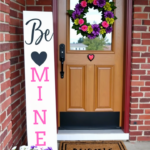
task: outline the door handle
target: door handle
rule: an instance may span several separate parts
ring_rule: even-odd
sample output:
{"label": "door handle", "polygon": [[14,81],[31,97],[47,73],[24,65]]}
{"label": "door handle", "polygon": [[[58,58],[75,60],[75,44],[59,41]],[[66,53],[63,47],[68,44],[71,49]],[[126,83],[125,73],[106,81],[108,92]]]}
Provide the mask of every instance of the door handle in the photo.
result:
{"label": "door handle", "polygon": [[65,45],[64,44],[60,44],[60,58],[61,66],[61,70],[60,74],[62,79],[64,78],[64,70],[63,72],[65,58]]}

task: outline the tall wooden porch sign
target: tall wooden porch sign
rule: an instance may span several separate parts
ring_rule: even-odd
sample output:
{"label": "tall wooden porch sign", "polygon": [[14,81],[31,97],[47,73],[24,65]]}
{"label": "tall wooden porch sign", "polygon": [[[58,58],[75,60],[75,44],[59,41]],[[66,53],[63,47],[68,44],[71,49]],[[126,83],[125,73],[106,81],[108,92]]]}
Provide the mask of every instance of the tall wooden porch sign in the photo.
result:
{"label": "tall wooden porch sign", "polygon": [[29,146],[48,147],[52,147],[53,150],[57,150],[57,141],[56,118],[56,110],[55,89],[54,56],[54,48],[53,25],[53,21],[52,12],[36,12],[24,11],[23,14],[24,20],[23,25],[24,23],[24,45],[25,67],[25,71],[26,93],[26,102],[27,124],[27,128],[28,144]]}

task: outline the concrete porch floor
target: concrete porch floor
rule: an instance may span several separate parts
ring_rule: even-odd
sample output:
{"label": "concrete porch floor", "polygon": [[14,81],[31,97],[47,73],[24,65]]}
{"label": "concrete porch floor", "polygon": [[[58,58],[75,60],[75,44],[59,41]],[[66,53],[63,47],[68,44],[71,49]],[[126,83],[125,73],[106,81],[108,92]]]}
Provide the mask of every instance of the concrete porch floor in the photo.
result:
{"label": "concrete porch floor", "polygon": [[124,142],[124,143],[126,146],[127,150],[150,150],[150,142]]}
{"label": "concrete porch floor", "polygon": [[[150,150],[150,142],[124,142],[124,143],[126,146],[127,150]],[[58,144],[58,150],[59,148],[59,142]]]}

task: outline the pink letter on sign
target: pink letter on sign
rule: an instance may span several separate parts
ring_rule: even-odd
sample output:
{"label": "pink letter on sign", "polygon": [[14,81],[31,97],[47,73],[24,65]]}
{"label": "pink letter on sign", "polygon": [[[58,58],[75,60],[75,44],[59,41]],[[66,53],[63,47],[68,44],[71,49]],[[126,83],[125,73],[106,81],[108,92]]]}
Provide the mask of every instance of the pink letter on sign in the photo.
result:
{"label": "pink letter on sign", "polygon": [[46,146],[46,142],[42,143],[44,144],[39,144],[39,140],[43,140],[43,138],[41,138],[40,139],[39,134],[43,134],[45,137],[46,133],[44,132],[35,132],[36,134],[37,143],[36,146]]}
{"label": "pink letter on sign", "polygon": [[42,86],[38,86],[39,90],[39,97],[38,101],[42,101],[41,94],[41,90]]}
{"label": "pink letter on sign", "polygon": [[39,76],[37,72],[36,68],[31,68],[32,72],[32,78],[31,82],[36,82],[36,80],[34,78],[34,72],[35,72],[37,77],[40,83],[43,77],[45,71],[46,72],[45,75],[46,79],[44,81],[48,82],[49,81],[48,78],[48,71],[49,67],[44,67],[44,69],[42,73],[41,78]]}
{"label": "pink letter on sign", "polygon": [[42,110],[44,113],[44,119],[42,119],[42,118],[37,110],[33,110],[33,111],[35,114],[35,121],[34,125],[35,125],[39,124],[37,122],[37,114],[44,125],[45,123],[46,125],[46,111],[48,110]]}

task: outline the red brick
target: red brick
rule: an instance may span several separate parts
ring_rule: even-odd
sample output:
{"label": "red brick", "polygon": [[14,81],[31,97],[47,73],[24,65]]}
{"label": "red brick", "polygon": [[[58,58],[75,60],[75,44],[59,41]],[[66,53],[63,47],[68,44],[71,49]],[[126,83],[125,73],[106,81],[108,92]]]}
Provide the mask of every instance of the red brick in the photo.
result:
{"label": "red brick", "polygon": [[142,24],[142,20],[138,20],[134,19],[133,21],[133,25],[141,25]]}
{"label": "red brick", "polygon": [[143,109],[131,109],[131,113],[134,114],[142,114],[143,113]]}
{"label": "red brick", "polygon": [[142,7],[134,7],[134,12],[141,12],[142,11]]}
{"label": "red brick", "polygon": [[140,108],[150,108],[150,104],[140,104]]}
{"label": "red brick", "polygon": [[9,15],[5,15],[5,22],[10,23],[10,16]]}
{"label": "red brick", "polygon": [[150,131],[146,131],[145,130],[144,135],[150,135]]}
{"label": "red brick", "polygon": [[150,63],[150,58],[148,58],[148,63]]}
{"label": "red brick", "polygon": [[145,112],[145,114],[150,114],[150,109],[146,109]]}
{"label": "red brick", "polygon": [[16,99],[18,99],[18,97],[22,96],[25,92],[25,90],[23,88],[22,90],[15,94],[11,96],[11,99],[13,103]]}
{"label": "red brick", "polygon": [[139,80],[139,76],[131,76],[131,80]]}
{"label": "red brick", "polygon": [[7,62],[3,64],[0,64],[0,72],[2,72],[10,68],[10,62]]}
{"label": "red brick", "polygon": [[42,11],[42,7],[40,6],[27,6],[27,10],[34,11]]}
{"label": "red brick", "polygon": [[130,130],[137,130],[137,126],[130,126]]}
{"label": "red brick", "polygon": [[132,136],[133,135],[142,135],[142,131],[130,131],[130,135]]}
{"label": "red brick", "polygon": [[142,97],[143,95],[143,93],[139,92],[135,92],[137,93],[131,93],[131,96],[134,97]]}
{"label": "red brick", "polygon": [[11,86],[13,86],[21,82],[22,80],[22,76],[20,76],[11,81]]}
{"label": "red brick", "polygon": [[142,40],[142,45],[150,45],[150,40]]}
{"label": "red brick", "polygon": [[0,21],[3,22],[4,22],[4,13],[0,13]]}
{"label": "red brick", "polygon": [[141,40],[139,39],[132,39],[132,43],[135,44],[140,44],[141,42]]}
{"label": "red brick", "polygon": [[138,115],[130,115],[130,119],[137,119],[138,117]]}
{"label": "red brick", "polygon": [[145,7],[144,10],[144,12],[150,12],[150,7]]}
{"label": "red brick", "polygon": [[12,137],[12,131],[10,130],[9,134],[7,136],[4,140],[3,143],[4,148],[5,147]]}
{"label": "red brick", "polygon": [[146,137],[147,136],[140,136],[142,137],[137,137],[137,141],[150,141],[150,136]]}
{"label": "red brick", "polygon": [[132,74],[138,74],[139,75],[147,73],[145,71],[145,70],[132,70]]}
{"label": "red brick", "polygon": [[141,97],[140,102],[147,102],[145,103],[150,102],[150,98],[142,98]]}
{"label": "red brick", "polygon": [[130,107],[133,108],[138,108],[138,104],[130,104]]}
{"label": "red brick", "polygon": [[133,18],[138,19],[148,19],[148,14],[142,13],[134,13]]}
{"label": "red brick", "polygon": [[50,6],[44,6],[44,11],[47,11],[52,12],[52,7]]}
{"label": "red brick", "polygon": [[145,97],[150,97],[150,93],[145,93]]}
{"label": "red brick", "polygon": [[17,11],[16,10],[12,10],[11,8],[10,12],[10,16],[13,17],[17,18]]}
{"label": "red brick", "polygon": [[2,3],[0,3],[0,11],[7,13],[10,13],[10,9],[9,6]]}
{"label": "red brick", "polygon": [[12,123],[11,121],[7,127],[8,133],[12,128]]}
{"label": "red brick", "polygon": [[135,125],[143,125],[143,120],[134,120],[130,121],[130,124]]}
{"label": "red brick", "polygon": [[141,75],[140,80],[150,80],[150,76],[142,76]]}
{"label": "red brick", "polygon": [[139,125],[138,130],[150,130],[150,126],[140,126]]}
{"label": "red brick", "polygon": [[4,111],[11,103],[11,98],[9,97],[8,99],[4,101],[1,105],[1,110]]}
{"label": "red brick", "polygon": [[133,33],[133,38],[141,38],[141,33]]}
{"label": "red brick", "polygon": [[9,24],[6,24],[0,23],[0,31],[3,32],[9,32]]}
{"label": "red brick", "polygon": [[10,1],[10,7],[17,10],[20,10],[20,8],[19,4],[18,4],[14,2]]}
{"label": "red brick", "polygon": [[141,64],[141,69],[150,69],[150,64]]}
{"label": "red brick", "polygon": [[131,68],[132,66],[132,69],[139,69],[139,64],[132,64]]}
{"label": "red brick", "polygon": [[0,83],[4,81],[4,74],[0,74]]}
{"label": "red brick", "polygon": [[147,27],[145,26],[133,26],[133,31],[146,31],[147,29]]}
{"label": "red brick", "polygon": [[34,0],[26,0],[26,5],[34,5]]}
{"label": "red brick", "polygon": [[7,71],[5,74],[6,79],[10,78],[10,71]]}
{"label": "red brick", "polygon": [[4,111],[0,116],[0,123],[1,123],[5,120],[6,116],[6,111]]}
{"label": "red brick", "polygon": [[5,0],[5,3],[10,4],[10,0]]}
{"label": "red brick", "polygon": [[148,0],[134,0],[134,5],[148,5]]}
{"label": "red brick", "polygon": [[4,60],[4,54],[0,54],[0,62],[3,62]]}
{"label": "red brick", "polygon": [[4,40],[4,34],[2,33],[0,33],[0,42],[3,42]]}
{"label": "red brick", "polygon": [[2,130],[3,130],[7,127],[11,120],[11,116],[10,114],[8,118],[7,116],[7,118],[2,124]]}
{"label": "red brick", "polygon": [[20,26],[20,21],[18,19],[10,18],[10,25],[19,26]]}
{"label": "red brick", "polygon": [[150,115],[139,115],[139,119],[150,119]]}
{"label": "red brick", "polygon": [[5,34],[5,41],[10,41],[10,34]]}
{"label": "red brick", "polygon": [[10,52],[6,53],[5,54],[5,59],[8,60],[10,59]]}
{"label": "red brick", "polygon": [[11,43],[13,41],[20,41],[20,35],[11,35],[10,38]]}
{"label": "red brick", "polygon": [[16,0],[17,2],[23,5],[25,5],[25,0]]}
{"label": "red brick", "polygon": [[52,5],[52,0],[38,0],[37,2],[36,0],[36,5]]}
{"label": "red brick", "polygon": [[145,63],[145,59],[143,58],[133,58],[132,61],[132,63]]}
{"label": "red brick", "polygon": [[140,91],[150,91],[150,87],[142,87],[141,86]]}
{"label": "red brick", "polygon": [[144,86],[144,81],[131,81],[131,86]]}
{"label": "red brick", "polygon": [[131,91],[139,91],[139,87],[131,87]]}
{"label": "red brick", "polygon": [[9,97],[11,94],[11,89],[8,89],[6,92],[6,97]]}
{"label": "red brick", "polygon": [[145,121],[145,125],[150,125],[150,121]]}
{"label": "red brick", "polygon": [[150,25],[150,20],[143,20],[142,23],[144,25]]}
{"label": "red brick", "polygon": [[149,39],[150,37],[150,33],[142,33],[142,38]]}
{"label": "red brick", "polygon": [[10,80],[6,81],[5,82],[1,84],[1,91],[3,91],[10,87],[11,83],[10,85]]}

